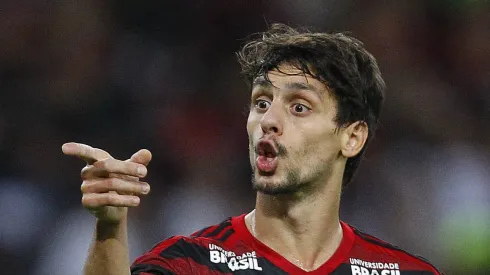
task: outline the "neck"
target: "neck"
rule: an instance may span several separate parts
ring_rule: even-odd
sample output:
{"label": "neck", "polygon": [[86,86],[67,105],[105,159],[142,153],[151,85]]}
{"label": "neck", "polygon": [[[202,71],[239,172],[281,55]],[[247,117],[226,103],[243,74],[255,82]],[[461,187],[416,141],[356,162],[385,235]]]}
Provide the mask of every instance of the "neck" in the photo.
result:
{"label": "neck", "polygon": [[246,222],[249,229],[255,237],[294,264],[305,270],[313,270],[319,267],[331,257],[339,246],[342,239],[342,231],[339,219],[340,195],[340,184],[333,184],[322,185],[321,190],[316,190],[310,194],[297,194],[273,196],[257,193],[256,209],[247,215]]}

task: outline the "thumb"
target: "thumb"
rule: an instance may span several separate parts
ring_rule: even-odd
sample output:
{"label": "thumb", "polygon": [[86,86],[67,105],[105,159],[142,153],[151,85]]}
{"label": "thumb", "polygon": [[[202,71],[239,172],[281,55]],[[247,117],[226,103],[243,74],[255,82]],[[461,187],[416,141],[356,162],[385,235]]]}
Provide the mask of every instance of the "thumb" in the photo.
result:
{"label": "thumb", "polygon": [[129,161],[145,165],[146,166],[149,164],[152,158],[152,155],[150,151],[146,149],[142,149],[140,150],[134,154],[133,154],[129,160]]}

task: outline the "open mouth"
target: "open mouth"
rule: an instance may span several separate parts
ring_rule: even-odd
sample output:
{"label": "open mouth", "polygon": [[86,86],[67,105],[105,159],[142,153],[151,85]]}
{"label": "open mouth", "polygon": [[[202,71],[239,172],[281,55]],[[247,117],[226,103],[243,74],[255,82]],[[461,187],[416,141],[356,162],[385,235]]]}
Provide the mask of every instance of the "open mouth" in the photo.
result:
{"label": "open mouth", "polygon": [[261,140],[256,147],[256,152],[258,155],[256,159],[256,166],[260,174],[265,175],[273,175],[278,166],[278,150],[274,143],[270,140]]}
{"label": "open mouth", "polygon": [[268,140],[263,140],[259,142],[257,146],[257,154],[260,156],[264,156],[268,158],[274,158],[277,156],[278,152],[272,141]]}

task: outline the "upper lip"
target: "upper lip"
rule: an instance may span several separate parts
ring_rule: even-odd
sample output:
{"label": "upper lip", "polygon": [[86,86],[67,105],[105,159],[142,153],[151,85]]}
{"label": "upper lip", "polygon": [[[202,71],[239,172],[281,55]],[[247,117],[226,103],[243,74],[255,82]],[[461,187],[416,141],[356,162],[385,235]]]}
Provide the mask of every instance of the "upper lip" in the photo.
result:
{"label": "upper lip", "polygon": [[256,147],[256,152],[259,156],[260,155],[268,157],[275,157],[278,155],[278,151],[277,148],[272,140],[268,139],[263,139],[259,141]]}

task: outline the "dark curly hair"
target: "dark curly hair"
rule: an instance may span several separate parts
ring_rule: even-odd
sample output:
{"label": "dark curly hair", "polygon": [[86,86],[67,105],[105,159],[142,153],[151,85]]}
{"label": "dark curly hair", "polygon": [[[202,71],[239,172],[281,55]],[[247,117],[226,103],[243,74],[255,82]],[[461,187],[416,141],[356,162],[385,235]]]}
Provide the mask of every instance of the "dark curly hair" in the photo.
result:
{"label": "dark curly hair", "polygon": [[313,33],[307,30],[297,30],[283,24],[273,24],[268,31],[253,36],[249,42],[244,45],[237,55],[242,68],[242,74],[250,85],[256,78],[262,76],[267,80],[267,73],[285,63],[294,66],[304,73],[323,82],[333,94],[337,104],[338,111],[335,120],[339,128],[346,126],[358,121],[366,123],[368,127],[368,141],[359,154],[347,160],[343,178],[344,187],[351,181],[360,163],[361,158],[365,151],[367,144],[373,138],[377,125],[384,97],[385,84],[375,59],[363,46],[362,42],[348,35],[341,33]]}

